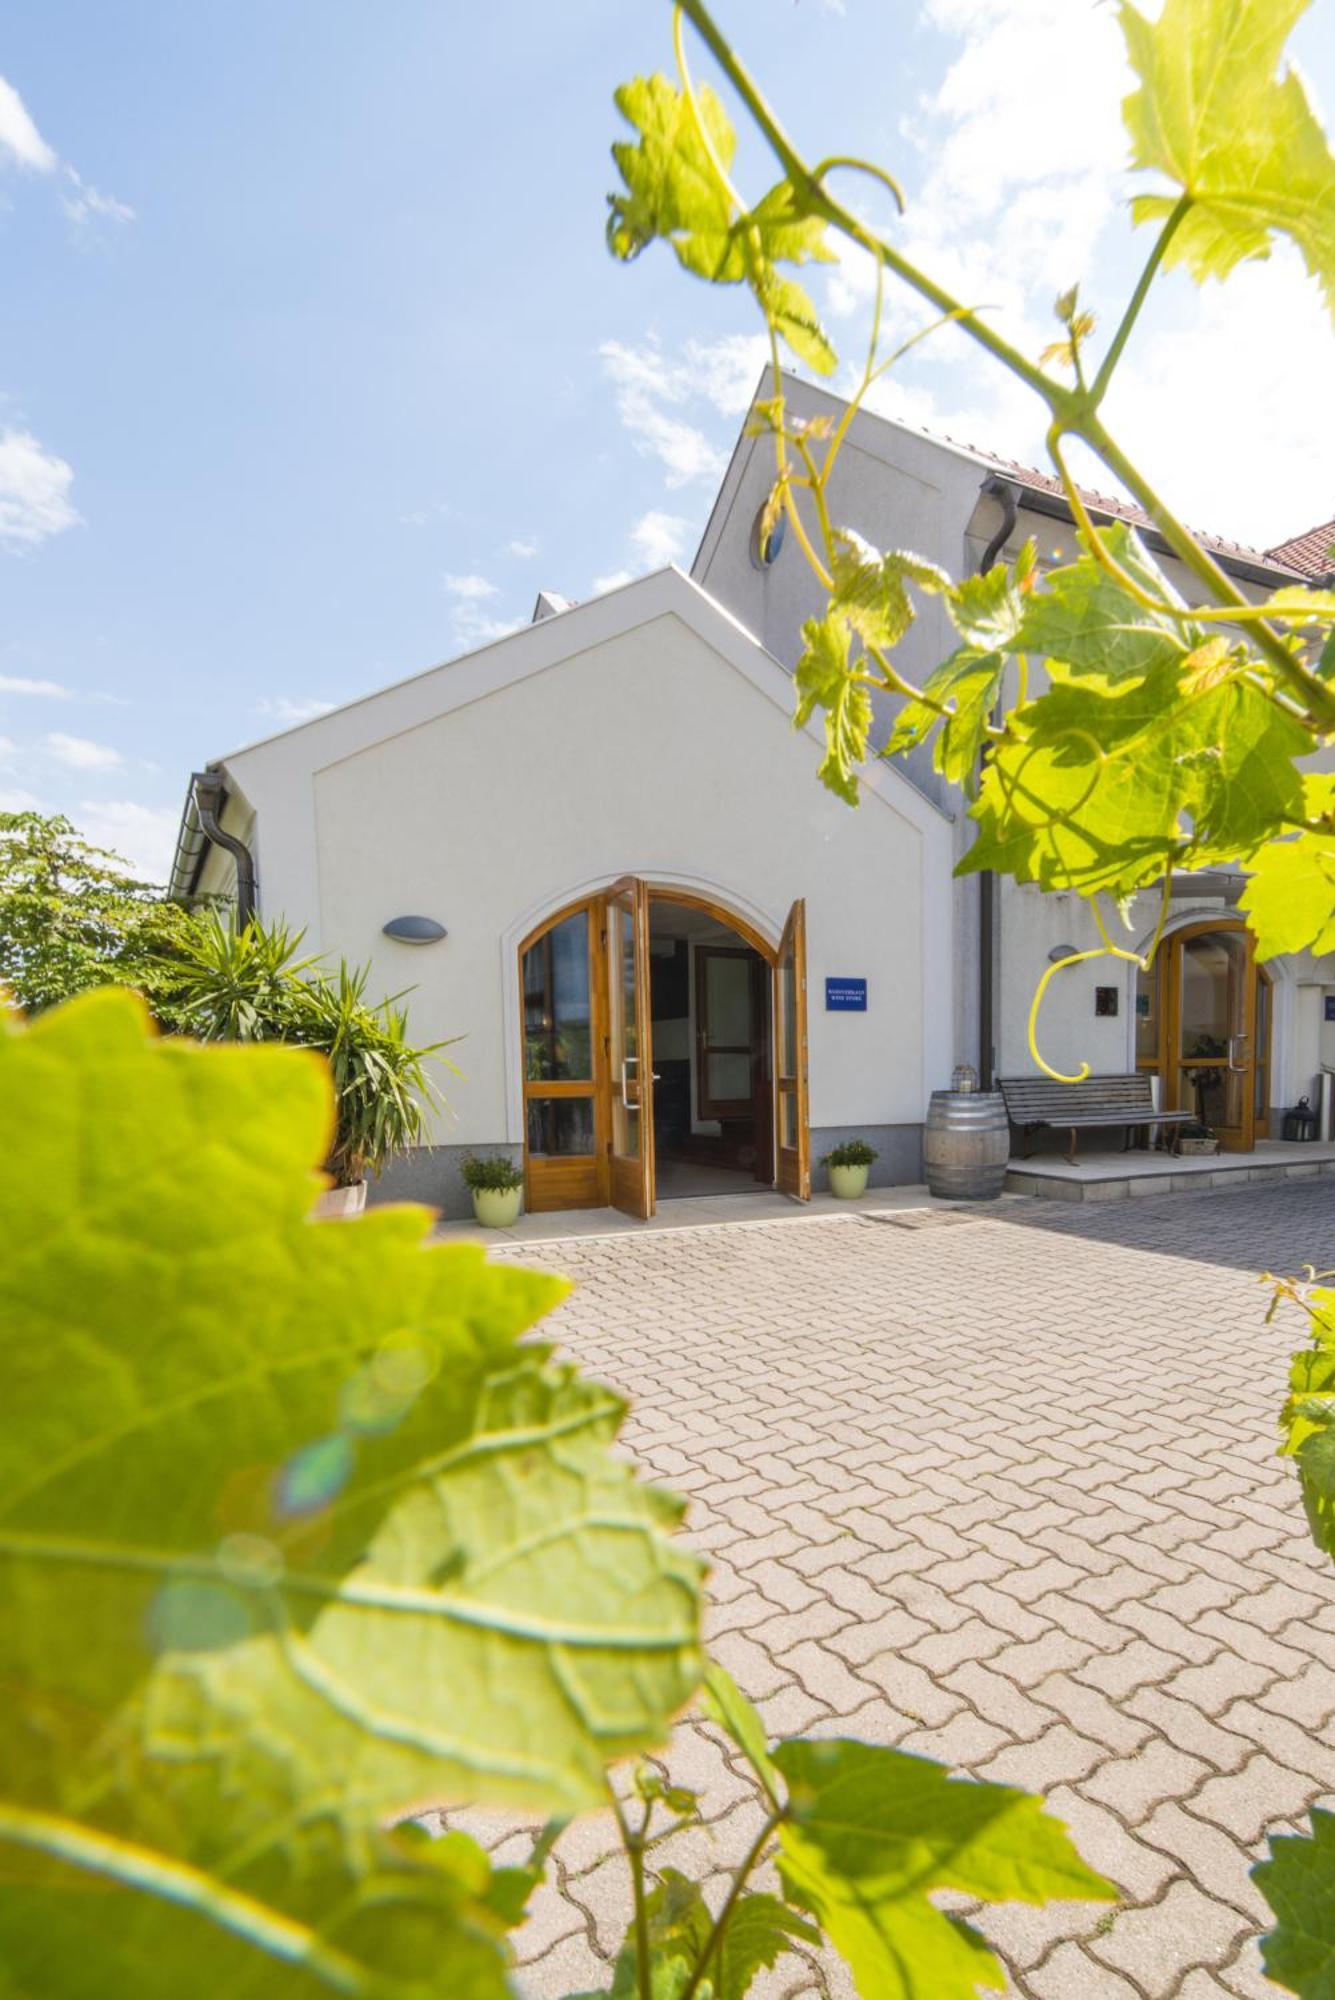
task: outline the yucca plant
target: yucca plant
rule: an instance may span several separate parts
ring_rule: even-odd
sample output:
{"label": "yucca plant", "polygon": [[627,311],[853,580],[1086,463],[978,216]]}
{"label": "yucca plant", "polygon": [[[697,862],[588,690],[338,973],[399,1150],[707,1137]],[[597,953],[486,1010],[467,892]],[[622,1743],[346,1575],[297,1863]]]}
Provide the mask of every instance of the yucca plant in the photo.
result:
{"label": "yucca plant", "polygon": [[370,967],[353,968],[341,960],[335,973],[327,972],[316,955],[298,956],[305,933],[255,919],[240,927],[211,910],[196,917],[182,945],[180,961],[171,966],[168,996],[157,1011],[163,1027],[204,1040],[281,1041],[316,1049],[329,1061],[337,1100],[337,1127],[327,1167],[339,1186],[351,1186],[380,1173],[388,1161],[422,1138],[428,1113],[443,1102],[427,1068],[448,1042],[419,1047],[409,1042],[403,992],[372,1005],[365,997]]}

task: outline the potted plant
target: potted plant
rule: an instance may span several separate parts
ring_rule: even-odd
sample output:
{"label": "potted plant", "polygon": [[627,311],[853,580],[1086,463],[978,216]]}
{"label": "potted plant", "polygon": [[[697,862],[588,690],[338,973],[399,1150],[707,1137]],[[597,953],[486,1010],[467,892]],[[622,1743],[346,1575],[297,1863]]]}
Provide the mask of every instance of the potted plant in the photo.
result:
{"label": "potted plant", "polygon": [[822,1162],[827,1170],[831,1192],[839,1199],[856,1199],[866,1191],[870,1166],[877,1157],[877,1150],[864,1140],[854,1139],[840,1144],[822,1157]]}
{"label": "potted plant", "polygon": [[1209,1156],[1217,1153],[1219,1144],[1216,1134],[1205,1124],[1198,1122],[1181,1125],[1178,1137],[1178,1150],[1182,1155]]}
{"label": "potted plant", "polygon": [[368,1180],[425,1136],[428,1112],[442,1102],[427,1065],[448,1043],[419,1047],[409,1043],[401,993],[374,1005],[364,997],[370,967],[352,968],[341,961],[336,974],[326,973],[316,957],[297,958],[302,934],[254,919],[241,928],[210,910],[194,917],[178,943],[178,957],[165,971],[166,994],[156,1009],[164,1027],[205,1040],[284,1041],[314,1049],[327,1060],[335,1094],[336,1124],[326,1168],[333,1184],[316,1198],[312,1213],[318,1220],[354,1216],[365,1207]]}
{"label": "potted plant", "polygon": [[471,1191],[476,1219],[483,1227],[502,1228],[513,1225],[520,1213],[523,1171],[504,1155],[484,1158],[469,1155],[462,1164],[462,1179]]}

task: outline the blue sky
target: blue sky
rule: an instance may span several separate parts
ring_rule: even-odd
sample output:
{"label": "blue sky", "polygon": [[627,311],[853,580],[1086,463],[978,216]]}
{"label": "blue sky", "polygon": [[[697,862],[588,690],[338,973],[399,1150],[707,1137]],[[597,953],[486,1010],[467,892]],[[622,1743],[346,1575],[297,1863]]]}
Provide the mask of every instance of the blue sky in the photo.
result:
{"label": "blue sky", "polygon": [[[0,396],[0,801],[59,809],[151,870],[161,870],[190,767],[310,712],[431,664],[526,617],[539,586],[574,596],[669,558],[688,561],[759,363],[754,321],[744,299],[695,285],[661,252],[618,268],[602,241],[616,81],[669,63],[668,8],[627,0],[495,0],[486,8],[413,0],[375,9],[345,0],[140,0],[10,0],[0,44],[0,246],[6,273]],[[914,199],[902,239],[1035,348],[1049,338],[1052,293],[1085,272],[1089,302],[1111,312],[1143,256],[1121,220],[1120,45],[1111,8],[1085,0],[926,0],[917,8],[874,0],[720,0],[719,14],[811,151],[867,150],[901,173]],[[1138,347],[1114,416],[1153,457],[1189,518],[1264,545],[1335,512],[1329,334],[1294,258],[1201,296],[1174,280]],[[971,354],[945,340],[887,383],[882,406],[913,421],[1032,459],[1042,447],[1034,412]],[[1335,4],[1321,0],[1293,46],[1317,98],[1335,108]],[[855,354],[868,274],[852,263],[816,283],[835,341]]]}

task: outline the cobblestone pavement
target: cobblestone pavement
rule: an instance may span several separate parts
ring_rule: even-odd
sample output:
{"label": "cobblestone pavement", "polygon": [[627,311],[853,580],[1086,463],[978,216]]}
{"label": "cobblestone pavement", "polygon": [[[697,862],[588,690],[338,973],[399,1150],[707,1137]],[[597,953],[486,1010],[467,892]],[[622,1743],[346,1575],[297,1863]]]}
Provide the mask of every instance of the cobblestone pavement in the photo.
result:
{"label": "cobblestone pavement", "polygon": [[[1268,1831],[1293,1829],[1310,1801],[1335,1791],[1335,1575],[1309,1544],[1292,1468],[1274,1456],[1275,1422],[1298,1318],[1267,1328],[1256,1271],[1335,1263],[1335,1212],[1330,1185],[1291,1181],[1276,1188],[1079,1206],[1015,1200],[957,1216],[834,1219],[523,1246],[502,1256],[568,1272],[580,1287],[552,1324],[570,1353],[635,1398],[627,1442],[652,1473],[690,1497],[689,1531],[714,1562],[708,1630],[713,1650],[760,1706],[771,1733],[846,1733],[932,1755],[971,1774],[1043,1790],[1088,1859],[1123,1887],[1122,1906],[995,1907],[973,1916],[1010,1971],[1010,1992],[1042,2000],[1159,2000],[1272,1994],[1254,1941],[1267,1913],[1247,1875]],[[546,1998],[605,1986],[628,1912],[608,1824],[599,1818],[573,1826],[556,1849],[557,1888],[544,1892],[519,1945],[524,1992]],[[669,1769],[704,1792],[704,1826],[673,1837],[656,1858],[709,1879],[711,1899],[759,1826],[753,1794],[704,1723],[680,1728]],[[793,1955],[756,1983],[765,2000],[848,1993],[842,1969]],[[523,1851],[519,1835],[466,1815],[505,1859]]]}

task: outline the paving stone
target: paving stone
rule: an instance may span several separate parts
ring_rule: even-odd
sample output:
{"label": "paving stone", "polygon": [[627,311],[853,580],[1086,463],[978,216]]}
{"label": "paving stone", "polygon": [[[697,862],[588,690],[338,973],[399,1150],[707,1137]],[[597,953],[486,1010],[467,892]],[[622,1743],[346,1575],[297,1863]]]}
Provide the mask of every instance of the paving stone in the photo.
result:
{"label": "paving stone", "polygon": [[1214,1778],[1202,1786],[1192,1802],[1193,1812],[1217,1825],[1248,1847],[1259,1839],[1262,1833],[1298,1813],[1321,1788],[1311,1780],[1279,1764],[1260,1752],[1236,1773]]}
{"label": "paving stone", "polygon": [[[1015,2000],[1264,2000],[1254,1936],[1260,1917],[1246,1874],[1265,1833],[1300,1821],[1311,1798],[1334,1789],[1324,1764],[1335,1715],[1335,1573],[1309,1544],[1292,1467],[1272,1453],[1275,1390],[1301,1326],[1265,1323],[1255,1270],[1301,1268],[1328,1232],[1329,1181],[1097,1205],[1012,1200],[972,1215],[969,1229],[912,1232],[825,1218],[500,1246],[497,1259],[568,1271],[579,1285],[549,1324],[568,1354],[633,1397],[625,1445],[690,1500],[688,1532],[713,1559],[716,1648],[776,1733],[853,1736],[937,1755],[958,1769],[1041,1784],[1083,1853],[1130,1899],[1112,1918],[1086,1906],[1009,1907],[972,1916],[1000,1948]],[[545,1888],[517,1988],[529,2000],[606,1987],[619,1924],[615,1830],[605,1814],[570,1826],[556,1848],[558,1882]],[[707,1819],[664,1844],[718,1901],[744,1829],[758,1825],[755,1791],[707,1723],[684,1724],[663,1768],[702,1791]],[[755,2000],[854,2000],[838,1961],[795,1955],[756,1986]],[[532,1837],[493,1815],[483,1829],[491,1852],[508,1859]],[[960,1397],[960,1354],[975,1351],[982,1328],[989,1362]]]}
{"label": "paving stone", "polygon": [[1108,1966],[1129,1976],[1151,2000],[1165,2000],[1176,1991],[1183,1968],[1224,1961],[1233,1951],[1246,1925],[1234,1910],[1211,1899],[1190,1882],[1180,1880],[1172,1884],[1160,1902],[1146,1907],[1123,1910],[1105,1935],[1093,1937],[1088,1944],[1090,1954]]}

